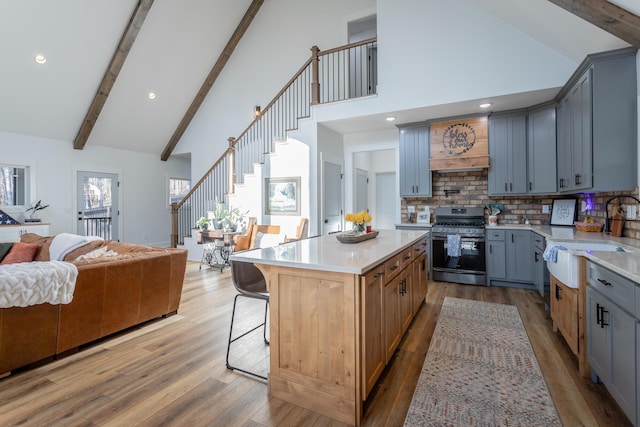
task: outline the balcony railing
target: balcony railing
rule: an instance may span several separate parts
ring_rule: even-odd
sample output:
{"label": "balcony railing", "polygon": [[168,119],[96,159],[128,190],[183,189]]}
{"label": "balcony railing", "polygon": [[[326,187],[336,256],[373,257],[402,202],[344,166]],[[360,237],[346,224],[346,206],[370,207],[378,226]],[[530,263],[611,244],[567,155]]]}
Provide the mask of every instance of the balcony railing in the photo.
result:
{"label": "balcony railing", "polygon": [[226,195],[234,193],[234,184],[244,182],[244,175],[253,172],[253,165],[265,163],[265,156],[274,151],[274,142],[286,140],[288,132],[298,128],[298,120],[310,116],[311,106],[361,97],[375,94],[377,82],[377,39],[373,38],[321,52],[317,46],[311,47],[311,56],[294,75],[285,86],[237,138],[229,138],[229,147],[220,158],[181,201],[172,205],[172,221],[171,244],[174,247],[184,242],[184,237],[189,236],[198,218],[204,215],[207,210],[212,210],[216,200],[226,201]]}

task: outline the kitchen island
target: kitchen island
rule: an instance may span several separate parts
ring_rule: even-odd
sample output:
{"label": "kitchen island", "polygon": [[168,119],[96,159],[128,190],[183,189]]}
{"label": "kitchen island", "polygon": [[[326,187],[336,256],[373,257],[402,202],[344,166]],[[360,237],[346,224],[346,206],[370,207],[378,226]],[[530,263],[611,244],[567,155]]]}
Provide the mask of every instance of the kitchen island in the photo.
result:
{"label": "kitchen island", "polygon": [[274,247],[240,252],[231,256],[231,261],[252,262],[264,273],[270,295],[270,359],[269,390],[271,395],[349,424],[360,425],[363,402],[393,354],[402,336],[426,296],[427,270],[426,251],[428,232],[408,230],[381,230],[377,238],[354,244],[342,244],[332,235],[307,239]]}

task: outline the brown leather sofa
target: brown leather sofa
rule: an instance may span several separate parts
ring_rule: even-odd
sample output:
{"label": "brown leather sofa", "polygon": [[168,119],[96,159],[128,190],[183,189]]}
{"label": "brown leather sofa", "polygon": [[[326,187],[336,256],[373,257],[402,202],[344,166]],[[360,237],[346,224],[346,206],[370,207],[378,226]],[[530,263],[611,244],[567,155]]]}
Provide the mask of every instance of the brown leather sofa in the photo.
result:
{"label": "brown leather sofa", "polygon": [[72,303],[59,305],[43,304],[27,307],[16,307],[0,309],[0,376],[13,370],[45,360],[49,360],[78,349],[83,345],[155,318],[176,313],[180,303],[188,251],[180,249],[158,248],[114,242],[107,242],[107,248],[116,252],[117,256],[74,261],[79,270]]}

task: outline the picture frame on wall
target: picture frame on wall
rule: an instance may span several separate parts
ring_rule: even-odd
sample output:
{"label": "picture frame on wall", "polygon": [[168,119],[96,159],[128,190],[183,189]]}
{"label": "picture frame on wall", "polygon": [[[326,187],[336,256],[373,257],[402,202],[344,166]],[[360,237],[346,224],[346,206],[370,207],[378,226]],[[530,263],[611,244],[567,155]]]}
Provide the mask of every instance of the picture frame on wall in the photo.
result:
{"label": "picture frame on wall", "polygon": [[576,215],[577,199],[554,199],[553,201],[551,215],[550,225],[556,225],[573,226],[575,219]]}
{"label": "picture frame on wall", "polygon": [[265,178],[265,186],[264,190],[265,204],[265,215],[300,215],[300,207],[301,203],[300,198],[300,193],[301,177],[286,177],[282,178]]}

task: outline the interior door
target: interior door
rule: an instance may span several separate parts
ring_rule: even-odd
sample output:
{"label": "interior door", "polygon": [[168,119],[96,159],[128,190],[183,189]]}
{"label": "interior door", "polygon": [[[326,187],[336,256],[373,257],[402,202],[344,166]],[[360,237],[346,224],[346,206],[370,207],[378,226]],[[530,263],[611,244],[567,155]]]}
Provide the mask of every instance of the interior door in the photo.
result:
{"label": "interior door", "polygon": [[113,174],[79,171],[77,178],[77,201],[78,213],[77,234],[88,236],[98,236],[108,240],[119,241],[118,230],[118,219],[119,215],[118,204],[118,176]]}
{"label": "interior door", "polygon": [[355,212],[359,212],[364,211],[369,212],[368,193],[368,171],[360,169],[356,169],[356,182],[355,191],[356,199]]}
{"label": "interior door", "polygon": [[324,162],[323,172],[324,180],[324,192],[323,196],[324,204],[323,234],[328,234],[333,232],[342,231],[342,219],[343,215],[342,202],[342,171],[341,166],[330,162]]}

